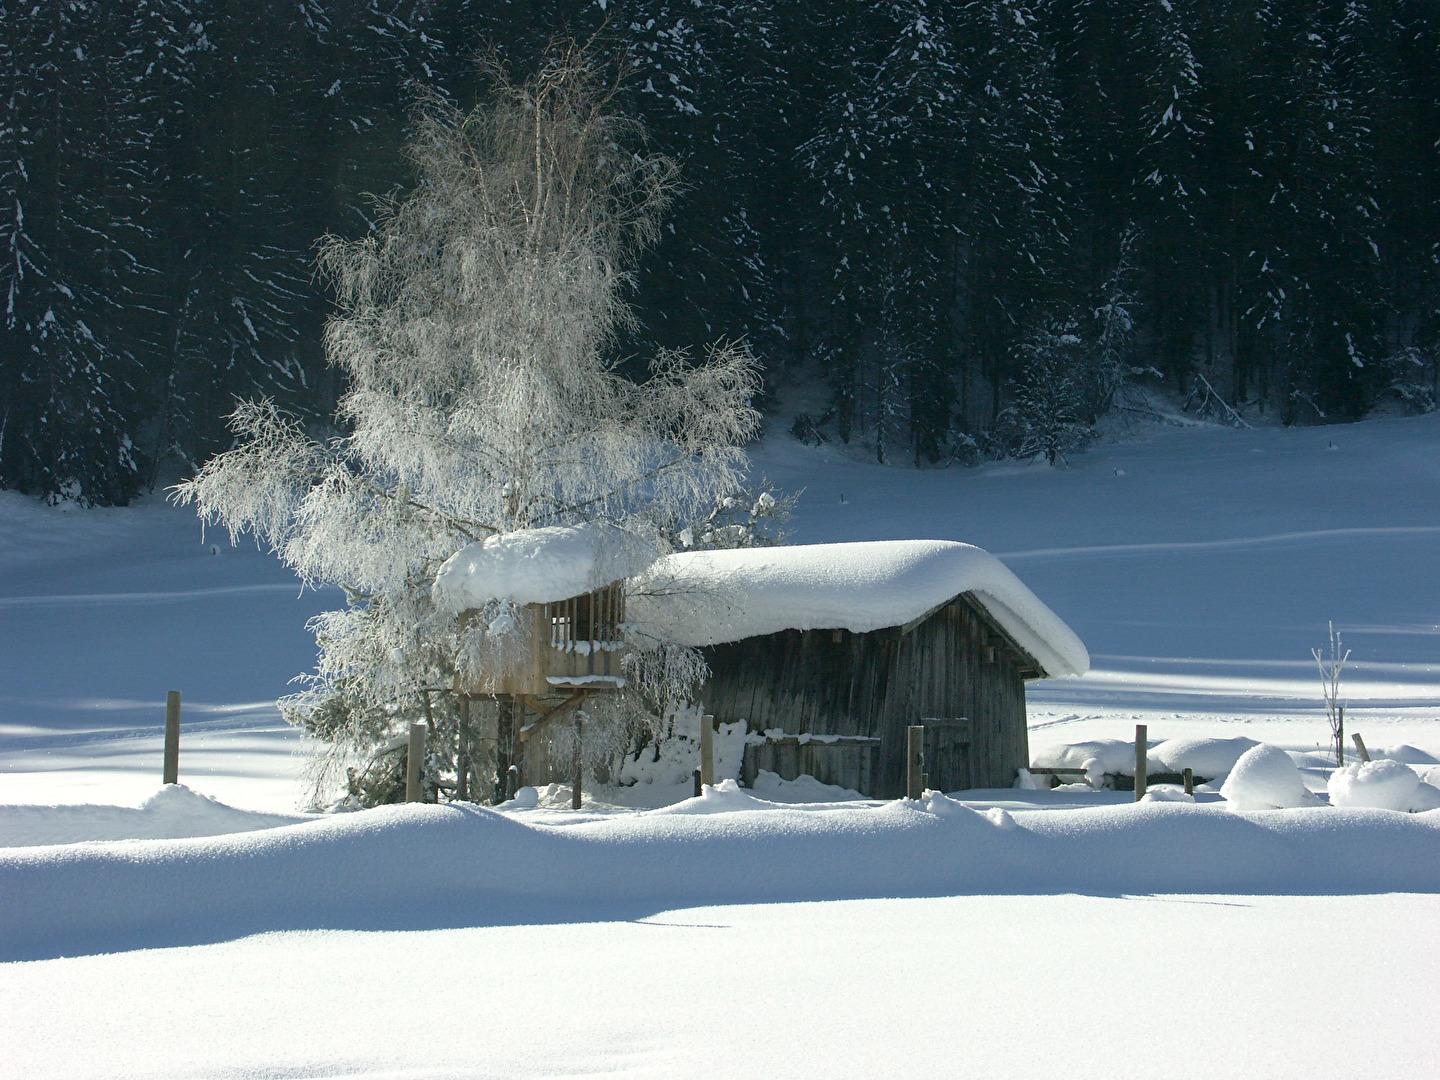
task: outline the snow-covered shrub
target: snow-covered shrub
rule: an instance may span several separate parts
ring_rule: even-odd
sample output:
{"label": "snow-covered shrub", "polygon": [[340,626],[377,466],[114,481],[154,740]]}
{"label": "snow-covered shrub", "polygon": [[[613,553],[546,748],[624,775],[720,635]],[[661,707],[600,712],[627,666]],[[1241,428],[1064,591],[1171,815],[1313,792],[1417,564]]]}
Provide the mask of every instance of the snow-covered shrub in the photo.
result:
{"label": "snow-covered shrub", "polygon": [[1220,794],[1226,799],[1230,809],[1238,811],[1295,808],[1318,804],[1318,799],[1306,787],[1300,772],[1289,755],[1280,748],[1261,743],[1246,751],[1238,760],[1220,789]]}
{"label": "snow-covered shrub", "polygon": [[[699,765],[699,726],[702,714],[696,705],[672,706],[662,727],[638,749],[626,754],[614,780],[620,786],[649,785],[657,787],[679,787],[692,783],[692,773]],[[745,725],[743,721],[718,724],[713,740],[715,776],[717,783],[723,779],[739,777],[745,748]]]}
{"label": "snow-covered shrub", "polygon": [[1094,438],[1093,417],[1089,415],[1090,397],[1086,384],[1087,352],[1074,324],[1047,323],[1029,334],[1016,349],[1019,373],[1011,389],[1010,404],[1002,410],[990,435],[995,445],[1011,458],[1031,458],[1042,454],[1051,466],[1072,454],[1083,451]]}
{"label": "snow-covered shrub", "polygon": [[1332,805],[1343,807],[1364,807],[1402,811],[1425,811],[1440,807],[1440,790],[1422,781],[1413,769],[1399,761],[1380,759],[1366,762],[1357,762],[1334,771],[1329,779],[1328,790]]}

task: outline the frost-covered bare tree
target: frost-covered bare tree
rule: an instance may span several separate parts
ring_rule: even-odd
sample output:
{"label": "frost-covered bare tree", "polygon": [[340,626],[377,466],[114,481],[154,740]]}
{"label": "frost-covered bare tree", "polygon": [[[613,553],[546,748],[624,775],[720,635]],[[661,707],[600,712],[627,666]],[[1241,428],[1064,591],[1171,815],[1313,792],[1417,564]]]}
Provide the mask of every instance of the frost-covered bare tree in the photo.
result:
{"label": "frost-covered bare tree", "polygon": [[242,405],[231,418],[238,446],[213,459],[175,494],[235,535],[252,532],[310,584],[341,584],[350,604],[314,620],[321,655],[307,692],[283,702],[289,716],[331,745],[325,785],[350,755],[371,750],[420,710],[417,687],[449,685],[462,644],[460,622],[431,603],[430,588],[440,563],[468,542],[525,528],[602,520],[650,540],[657,549],[739,487],[746,460],[741,444],[758,429],[756,364],[744,345],[716,344],[698,359],[676,352],[659,355],[643,383],[626,379],[613,367],[610,345],[630,317],[625,297],[635,256],[652,242],[678,182],[674,162],[647,149],[643,130],[616,109],[617,78],[582,47],[561,43],[529,80],[512,82],[498,62],[488,65],[494,92],[469,113],[434,97],[423,104],[409,149],[419,182],[411,193],[382,202],[374,230],[360,240],[325,239],[319,264],[335,289],[338,309],[325,331],[329,359],[348,379],[337,417],[345,434],[321,444],[265,400]]}

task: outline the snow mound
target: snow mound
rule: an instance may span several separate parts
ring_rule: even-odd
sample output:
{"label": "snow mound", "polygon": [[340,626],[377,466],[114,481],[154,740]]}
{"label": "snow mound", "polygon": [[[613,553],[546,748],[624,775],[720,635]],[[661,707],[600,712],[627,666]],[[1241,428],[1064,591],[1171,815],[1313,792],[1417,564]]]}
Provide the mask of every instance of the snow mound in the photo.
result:
{"label": "snow mound", "polygon": [[1383,758],[1403,763],[1409,765],[1433,765],[1440,764],[1440,760],[1423,750],[1408,744],[1401,744],[1396,746],[1383,748],[1379,750],[1372,751],[1372,758],[1378,759]]}
{"label": "snow mound", "polygon": [[864,800],[868,797],[857,791],[837,785],[825,784],[809,774],[802,774],[793,780],[786,780],[770,770],[759,770],[751,787],[754,794],[771,802],[789,804],[838,802]]}
{"label": "snow mound", "polygon": [[1163,741],[1148,751],[1148,766],[1151,772],[1183,773],[1189,767],[1196,776],[1214,779],[1226,776],[1244,754],[1259,744],[1256,740],[1244,737],[1228,738],[1172,739]]}
{"label": "snow mound", "polygon": [[1241,811],[1294,808],[1316,804],[1318,800],[1305,786],[1301,773],[1290,756],[1282,749],[1266,744],[1259,744],[1242,754],[1219,790],[1232,810]]}
{"label": "snow mound", "polygon": [[535,809],[539,806],[540,796],[538,789],[532,786],[522,786],[517,790],[512,798],[495,806],[496,811],[525,810]]}
{"label": "snow mound", "polygon": [[1428,782],[1421,782],[1417,787],[1410,804],[1409,811],[1419,813],[1440,809],[1440,788]]}
{"label": "snow mound", "polygon": [[1194,796],[1186,793],[1182,786],[1166,784],[1148,786],[1140,802],[1172,802],[1195,803]]}
{"label": "snow mound", "polygon": [[701,815],[762,809],[775,805],[767,800],[760,799],[741,789],[737,781],[733,779],[725,779],[714,785],[705,785],[701,795],[675,804],[650,811],[652,815]]}
{"label": "snow mound", "polygon": [[1358,762],[1335,770],[1330,776],[1328,788],[1331,805],[1345,807],[1365,807],[1403,812],[1415,809],[1417,792],[1421,784],[1420,778],[1407,764],[1386,758],[1365,762]]}
{"label": "snow mound", "polygon": [[551,526],[494,535],[460,549],[442,564],[432,589],[432,599],[440,609],[453,613],[482,607],[490,601],[508,599],[517,604],[548,603],[576,597],[641,572],[655,560],[657,549],[645,539],[614,526],[595,523],[578,526]]}
{"label": "snow mound", "polygon": [[274,828],[312,819],[308,816],[265,814],[234,808],[179,784],[163,786],[143,802],[139,808],[88,804],[64,805],[0,805],[0,847],[26,847],[94,841],[149,840],[204,837]]}
{"label": "snow mound", "polygon": [[787,546],[675,553],[659,560],[645,575],[627,610],[631,622],[641,635],[691,646],[711,645],[788,630],[845,629],[859,634],[909,623],[961,594],[970,594],[1049,676],[1080,675],[1089,669],[1089,654],[1076,634],[995,557],[971,545],[937,539]]}

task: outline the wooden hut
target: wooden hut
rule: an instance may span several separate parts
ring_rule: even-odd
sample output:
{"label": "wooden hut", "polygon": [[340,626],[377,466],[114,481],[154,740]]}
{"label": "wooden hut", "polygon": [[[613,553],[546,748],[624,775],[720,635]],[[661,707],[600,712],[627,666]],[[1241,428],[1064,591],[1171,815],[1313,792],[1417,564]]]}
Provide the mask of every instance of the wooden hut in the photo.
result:
{"label": "wooden hut", "polygon": [[[590,694],[612,692],[626,686],[620,669],[624,651],[625,579],[651,564],[655,550],[636,535],[602,523],[568,527],[542,527],[495,535],[461,549],[441,566],[431,593],[437,607],[456,616],[463,628],[477,620],[488,620],[485,663],[455,682],[464,727],[470,723],[472,698],[494,701],[494,730],[481,736],[494,747],[495,798],[511,795],[520,783],[563,778],[572,780],[577,807],[580,799],[579,728],[570,761],[560,766],[548,760],[543,739],[529,762],[521,746],[533,735],[549,735],[552,721],[564,717],[580,722],[579,708]],[[472,762],[466,760],[460,789],[466,791]]]}
{"label": "wooden hut", "polygon": [[458,551],[440,568],[432,594],[438,606],[459,616],[462,624],[491,617],[497,603],[513,625],[492,627],[497,646],[495,663],[460,687],[463,693],[523,697],[552,695],[572,688],[611,689],[625,685],[619,667],[625,646],[621,629],[625,616],[625,579],[651,563],[655,551],[634,536],[607,525],[544,527],[493,536]]}
{"label": "wooden hut", "polygon": [[639,590],[632,606],[639,628],[655,637],[701,647],[712,672],[699,694],[705,711],[721,722],[745,721],[749,735],[742,779],[749,784],[762,768],[791,780],[802,774],[884,799],[904,794],[905,727],[925,727],[924,768],[935,790],[1011,786],[1018,769],[1029,764],[1024,683],[1030,679],[1084,673],[1089,657],[1077,636],[992,555],[970,545],[939,541],[899,541],[681,553],[660,561]]}

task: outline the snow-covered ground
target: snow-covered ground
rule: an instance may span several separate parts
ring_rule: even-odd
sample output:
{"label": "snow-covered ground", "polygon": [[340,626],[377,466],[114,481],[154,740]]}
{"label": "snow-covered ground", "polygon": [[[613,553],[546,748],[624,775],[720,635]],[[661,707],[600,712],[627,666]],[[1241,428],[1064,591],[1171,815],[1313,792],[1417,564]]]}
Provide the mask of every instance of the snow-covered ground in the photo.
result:
{"label": "snow-covered ground", "polygon": [[601,1076],[671,1080],[707,1076],[834,1080],[946,1075],[984,1080],[1111,1076],[1124,1072],[1299,1080],[1421,1077],[1435,1074],[1436,899],[1434,895],[1329,896],[977,896],[684,908],[613,921],[481,926],[418,932],[387,930],[271,933],[216,945],[162,949],[8,966],[0,990],[6,1038],[5,1075],[35,1080],[83,1077],[363,1078],[370,1080],[510,1080]]}
{"label": "snow-covered ground", "polygon": [[[1149,428],[1076,457],[1066,469],[1008,462],[970,469],[920,471],[883,468],[776,437],[754,454],[756,470],[789,491],[805,489],[792,527],[795,542],[928,538],[966,541],[996,554],[1085,640],[1094,666],[1083,678],[1032,683],[1031,745],[1133,736],[1134,723],[1147,722],[1151,737],[1246,735],[1301,750],[1327,741],[1312,648],[1325,647],[1332,619],[1352,652],[1344,683],[1350,727],[1375,745],[1413,744],[1440,756],[1440,516],[1440,414],[1312,429]],[[314,658],[304,620],[341,599],[304,592],[274,559],[213,533],[203,538],[192,514],[153,499],[131,509],[64,513],[0,492],[0,802],[140,804],[157,787],[165,690],[185,694],[182,775],[205,793],[246,809],[288,813],[300,798],[296,735],[281,724],[272,703]]]}
{"label": "snow-covered ground", "polygon": [[1326,742],[1313,648],[1328,648],[1327,625],[1332,620],[1352,653],[1343,684],[1350,727],[1377,744],[1409,743],[1440,751],[1440,515],[1440,413],[1428,416],[1310,429],[1146,428],[1123,441],[1101,444],[1061,469],[1007,461],[972,470],[913,471],[856,463],[833,451],[774,441],[756,456],[757,468],[783,488],[805,489],[792,533],[796,542],[927,537],[962,540],[992,551],[1077,632],[1090,650],[1093,670],[1081,678],[1032,683],[1029,691],[1032,747],[1099,737],[1132,737],[1135,722],[1149,722],[1151,737],[1241,734],[1302,749]]}
{"label": "snow-covered ground", "polygon": [[[273,559],[201,533],[191,516],[154,500],[126,510],[65,513],[0,492],[0,846],[0,863],[0,1076],[432,1077],[689,1076],[716,1070],[779,1077],[1112,1075],[1118,1068],[1293,1078],[1433,1075],[1440,1060],[1433,1024],[1440,953],[1440,818],[1325,806],[1235,814],[1213,793],[1197,804],[1132,804],[1124,793],[992,792],[899,805],[856,801],[785,807],[801,790],[719,791],[664,812],[563,811],[563,792],[506,812],[411,806],[314,820],[298,814],[300,758],[271,704],[313,655],[303,620],[339,598],[303,593]],[[1062,469],[1011,463],[943,472],[884,469],[776,438],[755,454],[757,470],[785,489],[804,489],[792,536],[798,542],[924,538],[968,541],[999,555],[1089,646],[1091,674],[1031,686],[1032,748],[1127,738],[1144,722],[1153,741],[1245,737],[1284,746],[1300,764],[1328,738],[1313,657],[1332,619],[1353,651],[1343,680],[1350,724],[1373,747],[1411,746],[1440,759],[1440,415],[1310,430],[1154,428],[1097,447]],[[180,788],[158,792],[165,690],[185,692]]]}

